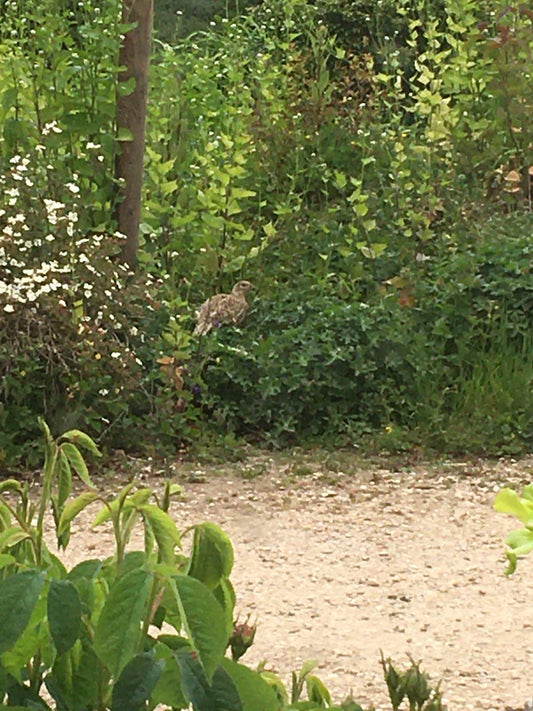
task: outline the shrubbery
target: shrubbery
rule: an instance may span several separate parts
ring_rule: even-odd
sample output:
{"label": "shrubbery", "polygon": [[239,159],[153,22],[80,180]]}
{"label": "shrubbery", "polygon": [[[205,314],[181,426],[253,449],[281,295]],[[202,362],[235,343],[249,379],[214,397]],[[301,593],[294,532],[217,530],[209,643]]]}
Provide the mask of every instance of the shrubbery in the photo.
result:
{"label": "shrubbery", "polygon": [[[472,237],[471,248],[433,257],[421,263],[417,274],[406,275],[401,281],[388,280],[370,303],[324,295],[307,286],[257,299],[245,329],[218,332],[204,374],[207,391],[206,401],[220,422],[248,434],[264,435],[278,445],[304,437],[330,439],[343,434],[347,438],[370,432],[388,431],[393,426],[404,432],[403,447],[418,441],[438,449],[517,453],[533,446],[533,402],[529,386],[533,372],[532,343],[529,316],[533,307],[533,288],[529,274],[530,257],[529,218],[521,221],[514,216],[487,230],[477,245]],[[500,231],[508,231],[505,251],[501,249]]]}
{"label": "shrubbery", "polygon": [[[12,2],[5,8],[0,29],[2,192],[0,196],[0,462],[13,463],[34,430],[35,414],[44,414],[58,433],[66,423],[81,423],[103,445],[165,450],[203,437],[214,417],[219,429],[246,432],[275,443],[305,436],[347,439],[369,433],[402,447],[418,441],[443,449],[514,453],[531,446],[531,245],[531,89],[526,80],[533,35],[527,11],[519,7],[499,15],[496,3],[400,2],[389,16],[388,4],[266,1],[243,17],[214,19],[216,27],[180,40],[179,48],[158,43],[152,65],[139,270],[132,276],[119,265],[120,243],[112,218],[117,192],[112,167],[118,145],[113,123],[119,37],[118,0],[73,7],[47,0],[36,17],[29,9],[26,24]],[[255,305],[242,332],[226,329],[201,344],[191,338],[194,309],[210,294],[230,288],[243,275],[254,283]]]}

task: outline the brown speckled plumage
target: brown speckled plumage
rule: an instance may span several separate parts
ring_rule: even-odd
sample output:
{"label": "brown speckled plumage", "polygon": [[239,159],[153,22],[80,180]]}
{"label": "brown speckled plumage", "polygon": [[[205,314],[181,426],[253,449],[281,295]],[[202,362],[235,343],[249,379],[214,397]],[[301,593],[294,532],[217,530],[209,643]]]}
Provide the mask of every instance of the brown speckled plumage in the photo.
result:
{"label": "brown speckled plumage", "polygon": [[240,324],[244,319],[248,309],[248,304],[246,300],[246,295],[252,288],[252,284],[247,281],[239,281],[233,288],[231,293],[226,293],[218,294],[205,301],[196,314],[197,324],[194,333],[198,335],[206,335],[214,326],[218,326],[224,324]]}

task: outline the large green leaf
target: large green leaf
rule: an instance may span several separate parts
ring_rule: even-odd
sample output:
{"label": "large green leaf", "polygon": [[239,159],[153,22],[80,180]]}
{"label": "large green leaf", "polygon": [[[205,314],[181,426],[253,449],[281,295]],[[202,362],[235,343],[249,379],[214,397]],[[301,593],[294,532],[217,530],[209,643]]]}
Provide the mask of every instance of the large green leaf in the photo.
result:
{"label": "large green leaf", "polygon": [[116,679],[138,650],[140,635],[140,623],[146,614],[149,591],[152,578],[151,574],[143,569],[134,569],[119,577],[114,583],[109,592],[95,630],[94,646],[96,653]]}
{"label": "large green leaf", "polygon": [[170,647],[159,640],[154,647],[156,658],[162,660],[164,664],[164,670],[159,680],[152,693],[150,700],[150,708],[154,708],[159,705],[176,709],[185,708],[188,704],[182,691],[181,674],[179,665],[174,653]]}
{"label": "large green leaf", "polygon": [[219,665],[224,655],[228,640],[225,615],[224,610],[207,587],[197,580],[186,575],[177,575],[172,578],[173,586],[181,616],[181,620],[193,649],[195,650],[208,678],[211,679],[215,670]]}
{"label": "large green leaf", "polygon": [[533,525],[533,504],[528,500],[521,499],[515,490],[504,488],[497,495],[494,503],[494,507],[497,511],[514,515],[525,525]]}
{"label": "large green leaf", "polygon": [[80,563],[69,572],[67,577],[76,587],[82,606],[83,614],[91,616],[95,608],[95,581],[102,568],[102,562],[96,559],[89,559]]}
{"label": "large green leaf", "polygon": [[26,627],[43,588],[46,576],[44,572],[33,570],[27,570],[15,574],[0,582],[0,654],[10,649],[15,643]]}
{"label": "large green leaf", "polygon": [[68,574],[68,579],[74,582],[84,579],[92,580],[96,577],[102,568],[102,562],[98,559],[89,559],[82,561],[71,569]]}
{"label": "large green leaf", "polygon": [[144,707],[145,702],[149,699],[153,690],[160,678],[165,664],[164,660],[156,660],[153,651],[139,654],[132,659],[123,670],[113,689],[111,707],[112,711],[135,711]]}
{"label": "large green leaf", "polygon": [[157,543],[161,556],[162,563],[174,563],[174,548],[181,545],[181,541],[180,534],[176,525],[172,518],[158,507],[151,504],[145,504],[138,507],[149,526]]}
{"label": "large green leaf", "polygon": [[47,608],[48,620],[51,634],[58,653],[62,654],[69,650],[78,638],[81,624],[81,604],[77,589],[73,583],[68,580],[51,582],[48,594]]}
{"label": "large green leaf", "polygon": [[74,673],[72,686],[73,704],[75,709],[96,708],[100,692],[100,687],[107,681],[97,656],[92,648],[84,648]]}
{"label": "large green leaf", "polygon": [[228,659],[224,659],[221,666],[233,681],[237,689],[242,702],[242,707],[243,711],[276,711],[279,707],[277,696],[273,688],[263,679],[259,673],[254,671],[243,665],[239,664]]}
{"label": "large green leaf", "polygon": [[214,672],[211,685],[201,665],[191,652],[182,651],[175,653],[180,668],[183,690],[196,711],[244,711],[237,688],[231,678],[223,668],[219,666]]}
{"label": "large green leaf", "polygon": [[79,639],[75,644],[66,654],[56,657],[51,673],[47,674],[45,680],[46,686],[50,694],[57,702],[57,708],[66,708],[78,711],[89,708],[96,708],[98,700],[99,689],[102,685],[100,677],[102,666],[91,648],[84,649],[82,643]]}
{"label": "large green leaf", "polygon": [[0,569],[9,565],[17,563],[16,562],[16,560],[12,555],[8,554],[1,554],[0,552]]}
{"label": "large green leaf", "polygon": [[3,653],[1,657],[2,665],[19,683],[23,682],[27,664],[38,651],[42,653],[43,664],[47,664],[43,659],[50,656],[48,652],[51,646],[47,627],[43,623],[46,617],[46,596],[44,588],[34,607],[27,625],[11,648]]}
{"label": "large green leaf", "polygon": [[219,526],[209,522],[205,522],[195,527],[193,546],[188,574],[202,582],[211,589],[215,588],[223,577],[229,577],[234,563],[233,547],[229,538]]}

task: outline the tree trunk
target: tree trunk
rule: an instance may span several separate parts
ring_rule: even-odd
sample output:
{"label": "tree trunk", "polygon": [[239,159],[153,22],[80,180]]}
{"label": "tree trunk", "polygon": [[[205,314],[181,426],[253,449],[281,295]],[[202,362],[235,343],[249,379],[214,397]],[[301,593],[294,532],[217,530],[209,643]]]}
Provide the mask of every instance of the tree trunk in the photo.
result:
{"label": "tree trunk", "polygon": [[[134,267],[137,261],[143,175],[143,160],[145,144],[145,131],[147,108],[149,66],[150,62],[152,26],[153,16],[153,0],[123,0],[122,19],[124,23],[136,23],[135,27],[126,33],[119,54],[119,66],[124,67],[119,76],[119,81],[116,112],[117,128],[119,138],[126,133],[130,140],[119,140],[119,151],[116,158],[115,169],[115,177],[123,181],[121,200],[117,207],[118,230],[127,237],[122,256],[124,260],[130,267]],[[132,93],[124,94],[125,82],[135,79],[135,87]]]}

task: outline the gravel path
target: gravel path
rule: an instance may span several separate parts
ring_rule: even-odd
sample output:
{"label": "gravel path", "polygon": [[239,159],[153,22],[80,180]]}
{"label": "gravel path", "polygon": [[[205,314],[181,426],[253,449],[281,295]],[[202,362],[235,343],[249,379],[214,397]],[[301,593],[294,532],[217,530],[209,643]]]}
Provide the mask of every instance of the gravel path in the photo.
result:
{"label": "gravel path", "polygon": [[[290,671],[309,659],[317,660],[319,674],[339,702],[351,691],[358,703],[389,710],[379,659],[381,650],[401,666],[407,666],[410,654],[436,682],[440,677],[449,711],[522,709],[533,693],[533,619],[529,602],[533,585],[533,560],[522,562],[514,576],[506,579],[503,538],[515,525],[514,520],[493,511],[494,495],[504,485],[522,486],[533,479],[533,460],[486,462],[446,462],[440,465],[365,462],[346,455],[331,469],[328,463],[272,461],[267,456],[224,468],[176,467],[176,478],[184,483],[183,499],[175,504],[172,512],[180,528],[208,519],[221,525],[233,540],[236,561],[232,578],[237,594],[237,609],[242,619],[250,614],[259,621],[256,642],[243,659],[251,666],[264,660],[288,682]],[[89,529],[91,511],[74,526],[67,562],[111,551],[111,532]],[[162,480],[151,472],[144,476],[150,485],[158,486]],[[107,489],[119,483],[106,481]]]}

